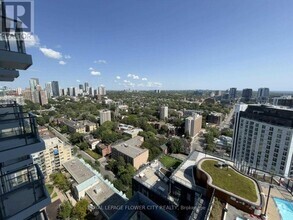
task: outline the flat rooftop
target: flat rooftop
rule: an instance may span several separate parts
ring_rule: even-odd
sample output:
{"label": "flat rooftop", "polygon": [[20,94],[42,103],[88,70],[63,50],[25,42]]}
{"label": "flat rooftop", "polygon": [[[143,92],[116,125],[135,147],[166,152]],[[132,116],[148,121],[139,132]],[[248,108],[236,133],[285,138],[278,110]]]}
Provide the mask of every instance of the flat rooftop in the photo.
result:
{"label": "flat rooftop", "polygon": [[79,184],[89,179],[95,175],[92,171],[87,168],[79,159],[75,158],[63,164],[64,167],[70,174],[78,184]]}
{"label": "flat rooftop", "polygon": [[101,211],[104,215],[110,218],[127,200],[126,196],[121,192],[116,189],[108,180],[103,179],[102,175],[98,172],[94,170],[89,164],[87,164],[82,160],[76,158],[63,164],[66,170],[68,171],[78,184],[76,187],[80,191],[87,189],[86,194],[92,201]]}
{"label": "flat rooftop", "polygon": [[110,217],[120,208],[118,207],[124,205],[126,201],[119,195],[116,193],[107,185],[103,182],[101,181],[93,187],[87,190],[86,193],[91,199],[100,209],[107,217]]}
{"label": "flat rooftop", "polygon": [[46,131],[39,131],[40,138],[41,136],[42,138],[43,139],[48,139],[56,137],[53,133],[48,130],[44,130]]}
{"label": "flat rooftop", "polygon": [[163,167],[159,161],[155,162],[154,162],[146,166],[137,173],[134,177],[135,181],[136,180],[148,188],[152,190],[156,191],[161,194],[165,195],[165,197],[168,197],[168,184],[161,180],[155,172],[161,168],[162,167]]}
{"label": "flat rooftop", "polygon": [[146,149],[140,148],[143,142],[143,137],[139,136],[137,136],[124,142],[122,142],[113,146],[112,145],[112,149],[115,149],[124,154],[132,158],[134,158],[136,157],[142,153],[146,151],[148,151],[148,149]]}
{"label": "flat rooftop", "polygon": [[[214,158],[218,159],[216,157],[203,153],[196,151],[195,151],[191,153],[186,160],[182,162],[180,166],[173,172],[170,178],[171,179],[179,183],[180,183],[188,188],[193,189],[195,188],[195,186],[193,174],[193,168],[198,162],[200,160],[203,158]],[[233,163],[226,161],[227,164],[233,165]]]}

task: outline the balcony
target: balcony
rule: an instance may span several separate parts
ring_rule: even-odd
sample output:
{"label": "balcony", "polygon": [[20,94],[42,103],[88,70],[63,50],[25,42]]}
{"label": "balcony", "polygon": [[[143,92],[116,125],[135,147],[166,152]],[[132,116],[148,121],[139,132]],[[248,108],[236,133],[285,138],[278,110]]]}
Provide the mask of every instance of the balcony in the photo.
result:
{"label": "balcony", "polygon": [[31,154],[45,149],[44,141],[39,137],[37,128],[36,119],[34,115],[30,113],[23,113],[21,107],[15,104],[8,104],[0,107],[0,163],[17,158],[22,156]]}
{"label": "balcony", "polygon": [[38,212],[50,203],[50,197],[45,187],[44,182],[44,178],[38,166],[36,165],[32,165],[24,169],[20,170],[13,173],[7,174],[0,176],[1,183],[0,188],[0,219],[25,219],[30,216]]}
{"label": "balcony", "polygon": [[48,220],[48,218],[46,213],[43,209],[42,211],[36,213],[24,220]]}
{"label": "balcony", "polygon": [[0,81],[12,81],[19,76],[18,70],[25,70],[29,68],[32,64],[32,58],[30,54],[26,54],[24,41],[24,39],[31,36],[27,33],[22,33],[22,22],[8,18],[2,15],[0,21],[2,25],[3,23],[0,37]]}

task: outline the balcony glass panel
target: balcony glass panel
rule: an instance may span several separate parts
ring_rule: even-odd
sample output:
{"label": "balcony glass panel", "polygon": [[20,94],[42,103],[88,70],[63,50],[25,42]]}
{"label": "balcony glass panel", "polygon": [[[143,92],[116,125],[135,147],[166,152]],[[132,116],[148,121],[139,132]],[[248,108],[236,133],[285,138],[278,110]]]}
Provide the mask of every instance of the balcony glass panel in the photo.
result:
{"label": "balcony glass panel", "polygon": [[40,142],[37,129],[36,120],[35,115],[28,113],[22,113],[20,106],[8,107],[7,106],[0,108],[0,152],[20,147],[27,145],[36,143]]}
{"label": "balcony glass panel", "polygon": [[1,182],[0,191],[0,219],[4,219],[13,216],[22,211],[26,209],[47,198],[48,195],[44,186],[43,176],[37,165],[34,165],[10,174],[2,175],[0,178]]}
{"label": "balcony glass panel", "polygon": [[21,53],[26,53],[25,49],[24,40],[23,40],[25,35],[22,31],[22,23],[19,21],[9,18],[2,16],[1,15],[0,19],[1,24],[5,24],[5,27],[2,27],[0,38],[0,50],[4,50],[16,52]]}

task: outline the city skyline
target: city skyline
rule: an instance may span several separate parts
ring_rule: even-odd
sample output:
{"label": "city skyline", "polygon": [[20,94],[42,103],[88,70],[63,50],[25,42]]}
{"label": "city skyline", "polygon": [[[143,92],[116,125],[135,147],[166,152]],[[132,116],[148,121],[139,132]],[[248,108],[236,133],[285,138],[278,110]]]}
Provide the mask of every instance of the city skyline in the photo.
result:
{"label": "city skyline", "polygon": [[[31,78],[39,78],[42,84],[51,81],[59,81],[60,87],[64,88],[79,84],[79,82],[90,82],[96,85],[104,85],[111,90],[134,89],[138,90],[157,89],[167,90],[206,89],[219,89],[224,90],[231,87],[236,87],[240,90],[244,88],[251,88],[255,90],[262,87],[268,87],[272,91],[289,91],[293,89],[290,80],[283,80],[292,77],[293,66],[290,61],[293,54],[291,49],[293,32],[289,25],[293,19],[290,7],[293,3],[289,1],[281,1],[285,4],[273,2],[261,1],[251,3],[240,1],[203,2],[195,1],[187,1],[183,3],[178,1],[155,1],[142,2],[128,1],[123,3],[116,1],[90,1],[85,4],[81,2],[73,2],[66,1],[58,2],[57,8],[50,2],[35,2],[35,36],[30,40],[26,42],[27,52],[33,55],[34,65],[14,82],[1,82],[0,86],[17,87],[25,87],[27,81]],[[75,19],[75,14],[81,14],[82,19]],[[77,27],[83,26],[82,33]],[[53,10],[55,16],[49,16]],[[87,16],[91,17],[90,21],[86,20]]]}

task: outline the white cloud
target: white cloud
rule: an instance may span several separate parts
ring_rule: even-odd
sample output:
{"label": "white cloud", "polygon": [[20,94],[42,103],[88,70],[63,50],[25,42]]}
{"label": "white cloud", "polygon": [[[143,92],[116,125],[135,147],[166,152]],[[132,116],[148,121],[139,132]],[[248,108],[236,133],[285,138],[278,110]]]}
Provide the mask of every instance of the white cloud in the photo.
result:
{"label": "white cloud", "polygon": [[142,78],[143,81],[147,81],[147,78]]}
{"label": "white cloud", "polygon": [[99,63],[106,64],[108,62],[105,60],[97,60],[93,62],[95,63]]}
{"label": "white cloud", "polygon": [[139,76],[134,74],[128,74],[127,77],[130,78],[135,79],[139,79]]}
{"label": "white cloud", "polygon": [[148,82],[146,85],[146,87],[162,87],[162,83],[158,82]]}
{"label": "white cloud", "polygon": [[59,62],[60,65],[65,65],[66,63],[66,62],[62,60],[60,61]]}
{"label": "white cloud", "polygon": [[67,59],[71,59],[71,56],[69,55],[64,55],[64,58]]}
{"label": "white cloud", "polygon": [[60,52],[44,47],[40,47],[39,50],[46,56],[53,59],[60,59],[62,58],[62,54]]}
{"label": "white cloud", "polygon": [[89,69],[90,71],[94,70],[94,68],[90,67]]}
{"label": "white cloud", "polygon": [[127,80],[123,80],[124,83],[129,83],[131,82]]}
{"label": "white cloud", "polygon": [[80,82],[80,80],[76,80],[76,82]]}
{"label": "white cloud", "polygon": [[91,71],[91,75],[98,76],[102,75],[101,74],[99,71],[93,70]]}
{"label": "white cloud", "polygon": [[122,78],[120,76],[116,76],[116,80],[117,78],[118,80]]}
{"label": "white cloud", "polygon": [[40,43],[40,41],[37,35],[33,35],[29,33],[25,32],[23,32],[23,38],[25,42],[25,45],[27,48],[32,47],[38,47]]}

